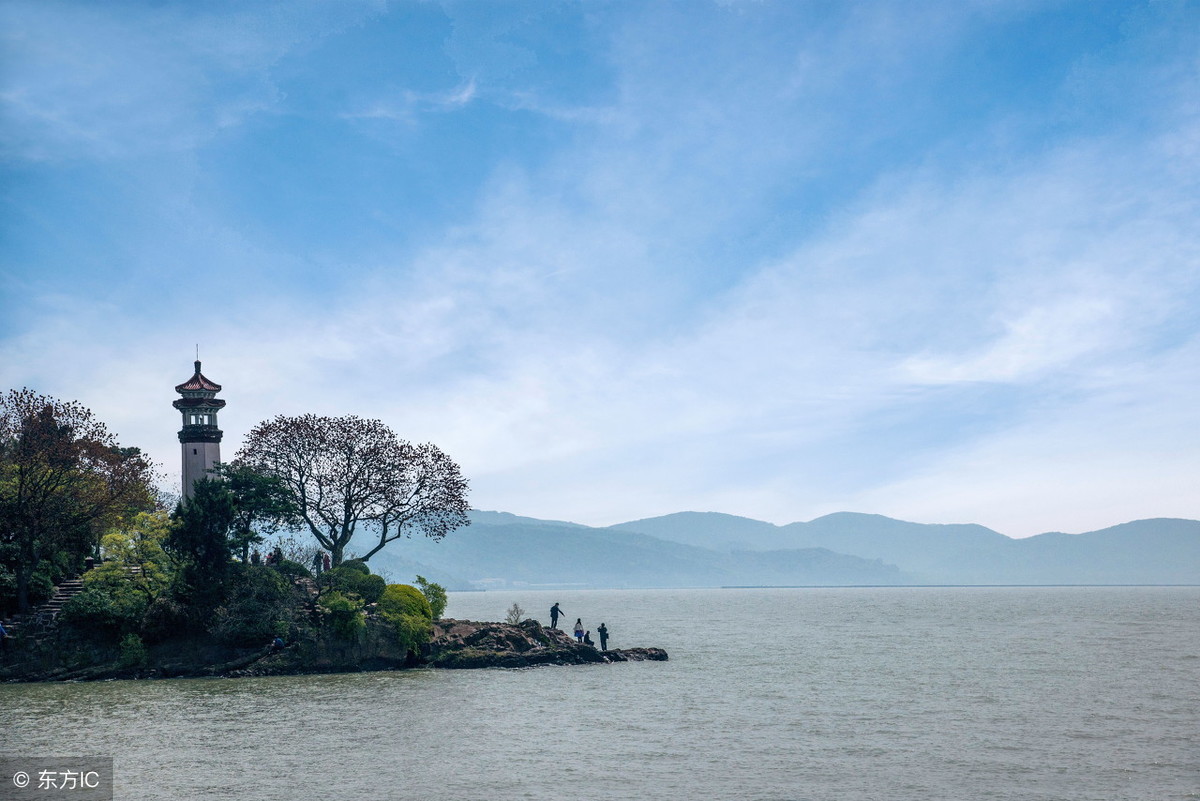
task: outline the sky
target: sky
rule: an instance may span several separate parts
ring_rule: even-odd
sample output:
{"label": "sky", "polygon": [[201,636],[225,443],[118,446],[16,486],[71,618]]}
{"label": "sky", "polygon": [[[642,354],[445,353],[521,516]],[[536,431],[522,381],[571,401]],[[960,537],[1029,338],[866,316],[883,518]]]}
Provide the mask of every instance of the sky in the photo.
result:
{"label": "sky", "polygon": [[405,440],[435,443],[463,467],[474,507],[601,526],[685,510],[725,512],[783,524],[851,510],[928,523],[979,523],[1016,538],[1048,531],[1084,532],[1147,517],[1200,518],[1200,3],[1025,0],[672,2],[530,0],[526,2],[77,2],[0,0],[0,388],[26,388],[87,404],[121,441],[149,452],[171,488],[179,482],[179,414],[170,406],[198,351],[205,375],[223,386],[223,458],[231,459],[253,425],[283,413],[381,418]]}

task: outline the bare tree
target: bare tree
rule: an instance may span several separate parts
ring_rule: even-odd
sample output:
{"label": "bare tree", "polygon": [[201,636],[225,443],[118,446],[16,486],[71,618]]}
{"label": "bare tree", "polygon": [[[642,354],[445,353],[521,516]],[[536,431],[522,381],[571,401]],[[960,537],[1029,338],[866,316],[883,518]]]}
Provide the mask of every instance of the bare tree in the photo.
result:
{"label": "bare tree", "polygon": [[369,531],[378,542],[361,558],[365,561],[395,539],[418,533],[438,540],[457,527],[468,525],[467,483],[456,464],[432,444],[414,445],[401,440],[381,421],[352,416],[322,417],[310,414],[296,417],[279,416],[253,428],[235,461],[267,475],[277,476],[286,487],[304,523],[324,549],[329,550],[334,566],[343,562],[345,548],[359,530]]}

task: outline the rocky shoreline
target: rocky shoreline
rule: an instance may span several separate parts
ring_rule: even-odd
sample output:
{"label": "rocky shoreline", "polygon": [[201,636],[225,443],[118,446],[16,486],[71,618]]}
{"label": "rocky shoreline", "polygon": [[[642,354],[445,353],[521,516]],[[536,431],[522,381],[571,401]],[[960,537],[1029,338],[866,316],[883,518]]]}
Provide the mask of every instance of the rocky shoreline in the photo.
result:
{"label": "rocky shoreline", "polygon": [[666,661],[669,655],[661,648],[634,648],[603,651],[578,642],[563,630],[545,628],[537,620],[526,620],[518,624],[445,619],[433,621],[433,636],[417,656],[398,647],[390,628],[370,619],[365,631],[353,643],[326,636],[291,642],[281,649],[263,648],[233,652],[192,642],[162,644],[142,666],[132,666],[109,662],[63,665],[40,659],[26,664],[7,663],[0,668],[0,680],[22,682],[83,681],[126,679],[274,676],[426,668],[451,669],[507,668],[516,669],[550,665],[577,665],[640,661]]}
{"label": "rocky shoreline", "polygon": [[452,669],[493,667],[522,668],[543,665],[571,665],[639,661],[666,661],[669,657],[664,650],[657,648],[636,648],[601,651],[596,647],[578,643],[572,636],[559,629],[546,629],[535,620],[527,620],[517,625],[449,619],[434,621],[434,634],[425,660],[431,667]]}

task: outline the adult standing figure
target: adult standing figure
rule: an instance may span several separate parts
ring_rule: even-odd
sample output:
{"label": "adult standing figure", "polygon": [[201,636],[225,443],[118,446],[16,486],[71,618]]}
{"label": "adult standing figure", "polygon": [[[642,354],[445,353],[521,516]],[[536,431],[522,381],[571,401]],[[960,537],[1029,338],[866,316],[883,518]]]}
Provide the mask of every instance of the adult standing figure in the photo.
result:
{"label": "adult standing figure", "polygon": [[577,620],[574,626],[574,635],[579,643],[583,643],[584,630],[582,625],[581,618],[577,618]]}
{"label": "adult standing figure", "polygon": [[319,575],[323,564],[323,551],[317,551],[314,555],[311,564],[314,574]]}
{"label": "adult standing figure", "polygon": [[550,628],[552,629],[556,629],[559,616],[560,616],[561,612],[558,601],[551,607],[550,612],[551,623]]}
{"label": "adult standing figure", "polygon": [[600,641],[600,649],[603,651],[607,651],[608,631],[604,622],[602,622],[597,630]]}

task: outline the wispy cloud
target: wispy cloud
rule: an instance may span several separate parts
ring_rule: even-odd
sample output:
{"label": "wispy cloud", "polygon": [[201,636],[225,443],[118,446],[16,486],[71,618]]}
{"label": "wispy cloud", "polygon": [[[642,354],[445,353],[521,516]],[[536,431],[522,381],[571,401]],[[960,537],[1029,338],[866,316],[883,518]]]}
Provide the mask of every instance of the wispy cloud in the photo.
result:
{"label": "wispy cloud", "polygon": [[341,116],[347,119],[390,120],[411,124],[416,122],[421,114],[433,112],[445,113],[460,109],[471,103],[477,97],[477,87],[474,80],[469,80],[448,92],[419,92],[408,90],[401,91],[396,98],[378,100],[358,111],[344,112]]}
{"label": "wispy cloud", "polygon": [[[677,15],[669,7],[616,8],[570,42],[512,34],[522,23],[454,25],[453,69],[418,85],[397,74],[367,85],[320,84],[321,111],[259,139],[247,125],[248,153],[219,142],[204,154],[209,164],[231,159],[227,173],[186,169],[145,191],[144,207],[171,206],[152,235],[117,237],[130,263],[180,265],[175,277],[204,287],[203,323],[183,286],[141,296],[105,285],[98,298],[24,281],[20,330],[0,344],[0,379],[83,400],[172,469],[177,451],[168,387],[184,378],[198,338],[207,372],[226,386],[226,447],[232,452],[253,423],[280,412],[349,412],[384,418],[410,439],[436,441],[465,465],[477,506],[602,524],[689,508],[719,510],[785,522],[846,508],[937,522],[976,520],[1011,534],[1100,526],[1145,513],[1200,515],[1184,489],[1200,472],[1195,422],[1200,248],[1195,115],[1187,92],[1164,92],[1176,103],[1141,110],[1136,136],[1121,121],[1073,127],[1060,117],[1083,67],[1047,78],[1035,108],[1018,92],[978,113],[979,93],[944,98],[935,82],[992,24],[1020,24],[1034,7],[956,4],[909,15],[871,4],[816,13],[747,6]],[[197,61],[229,19],[181,25],[178,60],[151,36],[155,15],[96,15],[102,40],[139,30],[151,55],[114,56],[96,106],[66,88],[80,67],[39,55],[10,86],[20,135],[37,141],[40,112],[55,152],[109,153],[127,125],[141,128],[128,153],[211,134],[223,108],[235,126],[261,102],[280,109],[318,81],[305,59],[339,29],[331,20],[244,39]],[[333,195],[337,203],[374,205],[397,233],[328,244],[300,226],[273,225],[275,208]],[[374,173],[401,159],[466,188],[444,214],[415,226],[392,200],[413,188]],[[569,62],[574,41],[587,44],[589,91],[571,92],[533,56]],[[162,78],[133,86],[125,121],[102,122],[120,111],[119,76],[162,64]],[[312,158],[358,149],[370,156],[310,180]],[[250,189],[262,193],[263,208],[221,201]],[[274,194],[255,183],[275,169],[286,178]],[[211,88],[208,69],[219,61],[229,85]],[[479,152],[489,153],[466,179],[458,169]],[[314,148],[280,155],[292,135]],[[156,100],[178,83],[178,106]],[[425,127],[432,139],[389,135]],[[373,128],[390,136],[342,138]]]}

